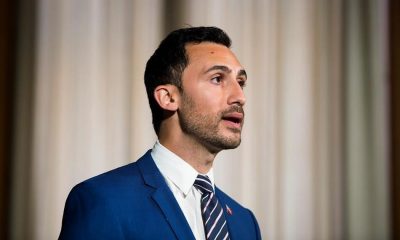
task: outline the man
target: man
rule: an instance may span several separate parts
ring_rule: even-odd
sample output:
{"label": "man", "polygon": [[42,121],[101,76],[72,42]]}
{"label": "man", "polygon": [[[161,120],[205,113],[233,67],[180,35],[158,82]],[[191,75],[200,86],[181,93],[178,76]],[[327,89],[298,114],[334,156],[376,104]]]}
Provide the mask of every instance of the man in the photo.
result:
{"label": "man", "polygon": [[213,27],[195,27],[176,30],[168,35],[148,61],[145,72],[145,83],[153,118],[153,123],[158,139],[154,147],[136,162],[111,171],[85,181],[73,188],[67,200],[65,207],[60,239],[237,239],[261,239],[258,224],[251,211],[241,206],[215,186],[212,167],[215,156],[222,150],[236,148],[240,143],[244,116],[243,107],[245,100],[243,88],[247,79],[246,72],[230,49],[231,41],[223,30]]}

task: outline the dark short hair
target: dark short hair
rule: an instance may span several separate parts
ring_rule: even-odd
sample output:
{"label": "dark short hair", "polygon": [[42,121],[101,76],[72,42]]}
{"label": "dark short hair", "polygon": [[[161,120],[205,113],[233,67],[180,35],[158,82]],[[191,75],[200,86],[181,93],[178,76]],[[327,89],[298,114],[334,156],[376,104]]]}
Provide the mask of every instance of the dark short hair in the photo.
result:
{"label": "dark short hair", "polygon": [[156,87],[160,85],[171,84],[176,86],[182,91],[182,81],[181,77],[184,70],[188,64],[189,59],[185,48],[187,44],[192,43],[210,42],[223,45],[229,48],[231,45],[231,41],[228,35],[221,29],[214,27],[189,27],[176,30],[170,33],[160,44],[148,61],[145,70],[144,79],[150,107],[152,112],[153,126],[157,135],[159,134],[160,126],[165,117],[164,110],[159,106],[154,97],[154,91]]}

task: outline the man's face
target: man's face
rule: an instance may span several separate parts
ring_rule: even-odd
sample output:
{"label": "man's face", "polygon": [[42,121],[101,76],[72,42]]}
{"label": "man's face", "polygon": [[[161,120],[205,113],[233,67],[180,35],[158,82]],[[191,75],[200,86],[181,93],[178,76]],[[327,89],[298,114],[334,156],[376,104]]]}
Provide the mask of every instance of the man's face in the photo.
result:
{"label": "man's face", "polygon": [[235,56],[226,46],[207,42],[198,44],[190,44],[186,46],[186,51],[189,57],[189,62],[182,75],[182,89],[183,87],[182,100],[178,112],[179,119],[182,130],[185,134],[209,149],[214,152],[226,149],[236,148],[241,143],[241,132],[243,124],[244,115],[243,106],[245,102],[245,97],[242,89],[247,78],[245,72]]}

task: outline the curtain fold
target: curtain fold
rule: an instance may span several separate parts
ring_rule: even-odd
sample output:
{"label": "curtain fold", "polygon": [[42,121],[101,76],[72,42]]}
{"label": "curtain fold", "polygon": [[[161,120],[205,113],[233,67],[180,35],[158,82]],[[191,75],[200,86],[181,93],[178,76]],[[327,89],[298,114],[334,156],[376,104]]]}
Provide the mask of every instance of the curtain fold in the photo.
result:
{"label": "curtain fold", "polygon": [[387,9],[386,2],[371,1],[352,1],[347,4],[345,9],[344,62],[344,69],[343,73],[345,102],[343,115],[344,121],[344,135],[345,149],[344,153],[345,179],[345,203],[347,227],[346,234],[349,239],[388,239],[389,214],[388,161],[388,128],[386,124],[388,120],[387,93],[386,85],[387,79],[387,51],[386,47],[387,37]]}

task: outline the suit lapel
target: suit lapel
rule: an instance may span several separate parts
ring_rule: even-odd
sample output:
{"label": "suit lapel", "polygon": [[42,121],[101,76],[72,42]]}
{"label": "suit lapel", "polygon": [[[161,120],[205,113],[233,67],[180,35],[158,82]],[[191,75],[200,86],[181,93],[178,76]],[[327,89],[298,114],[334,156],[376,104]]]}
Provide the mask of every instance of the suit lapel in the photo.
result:
{"label": "suit lapel", "polygon": [[152,198],[159,207],[164,215],[167,221],[174,232],[177,238],[182,240],[191,239],[195,239],[193,234],[188,223],[187,222],[185,217],[170,189],[168,187],[166,183],[164,178],[156,166],[151,156],[150,151],[148,151],[142,158],[137,161],[140,170],[144,181],[148,185],[155,189],[152,195]]}
{"label": "suit lapel", "polygon": [[153,198],[160,208],[164,214],[167,220],[171,227],[174,231],[178,239],[195,239],[192,232],[179,206],[169,189],[163,189],[159,189],[153,194]]}

